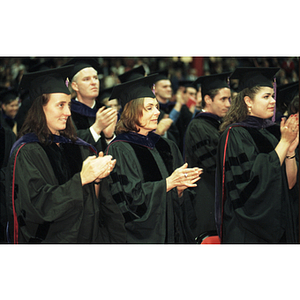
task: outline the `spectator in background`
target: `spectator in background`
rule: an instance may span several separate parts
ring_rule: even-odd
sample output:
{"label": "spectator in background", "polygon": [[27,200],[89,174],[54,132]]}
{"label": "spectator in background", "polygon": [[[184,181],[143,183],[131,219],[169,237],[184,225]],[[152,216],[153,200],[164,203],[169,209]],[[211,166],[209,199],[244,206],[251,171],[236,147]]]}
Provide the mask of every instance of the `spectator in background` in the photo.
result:
{"label": "spectator in background", "polygon": [[16,91],[12,89],[6,89],[5,91],[1,92],[0,97],[1,108],[2,110],[1,117],[3,120],[3,126],[7,126],[8,127],[13,131],[16,136],[17,134],[17,123],[15,120],[15,118],[18,112],[19,108],[19,99],[17,91]]}
{"label": "spectator in background", "polygon": [[124,73],[125,72],[125,68],[122,63],[121,59],[117,58],[114,60],[114,64],[111,68],[111,71],[117,76]]}
{"label": "spectator in background", "polygon": [[121,107],[121,106],[119,103],[118,99],[109,99],[111,95],[113,88],[112,86],[111,88],[105,89],[100,91],[99,96],[99,100],[102,104],[115,110],[118,112],[118,120],[120,119]]}
{"label": "spectator in background", "polygon": [[114,109],[118,112],[120,111],[121,107],[119,104],[117,99],[113,99],[109,100],[111,94],[113,89],[113,87],[112,87],[100,91],[99,96],[99,101],[103,104],[108,107],[110,107]]}
{"label": "spectator in background", "polygon": [[20,71],[24,71],[25,70],[25,66],[22,62],[20,58],[16,58],[14,63],[12,64],[11,69],[12,80],[15,80],[18,76],[20,72]]}
{"label": "spectator in background", "polygon": [[99,101],[97,101],[100,85],[97,72],[99,65],[95,59],[89,58],[73,58],[64,65],[74,65],[69,75],[69,88],[76,93],[76,97],[72,99],[71,109],[72,113],[72,119],[76,127],[78,136],[82,139],[91,144],[99,151],[104,151],[108,144],[114,137],[115,125],[117,121],[117,112],[111,108],[108,108]]}
{"label": "spectator in background", "polygon": [[294,58],[292,57],[288,57],[284,59],[280,66],[285,72],[286,77],[291,78],[292,78],[292,75],[295,70],[296,66],[295,65]]}
{"label": "spectator in background", "polygon": [[179,146],[180,142],[179,132],[176,126],[176,123],[179,117],[183,103],[182,99],[181,94],[176,95],[176,99],[175,102],[171,102],[170,100],[172,96],[172,85],[170,80],[167,71],[160,71],[155,79],[153,88],[157,101],[158,99],[160,112],[159,118],[159,122],[157,130],[157,134],[163,136],[172,140]]}
{"label": "spectator in background", "polygon": [[187,80],[186,81],[182,81],[181,83],[183,87],[182,96],[184,104],[188,107],[191,113],[194,113],[194,111],[196,104],[197,89],[194,84],[193,81]]}
{"label": "spectator in background", "polygon": [[217,230],[215,220],[215,183],[216,155],[219,137],[220,136],[219,129],[222,119],[226,114],[230,106],[230,91],[227,80],[230,73],[223,73],[219,74],[199,77],[194,83],[194,85],[201,84],[202,102],[202,111],[195,116],[188,126],[185,135],[185,161],[192,167],[200,167],[203,171],[202,178],[195,189],[195,210],[197,218],[196,226],[193,230],[194,236],[200,244],[204,237],[212,235],[217,235]]}
{"label": "spectator in background", "polygon": [[182,81],[178,84],[182,87],[182,95],[181,93],[182,100],[184,104],[182,106],[180,115],[176,123],[176,126],[179,132],[179,148],[182,154],[183,154],[183,149],[184,137],[187,127],[191,120],[193,116],[194,109],[196,104],[196,97],[197,91],[192,81]]}
{"label": "spectator in background", "polygon": [[194,118],[196,114],[197,115],[201,110],[202,112],[202,97],[201,88],[201,84],[195,84],[196,90],[197,90],[196,99],[196,104],[194,108],[193,116]]}

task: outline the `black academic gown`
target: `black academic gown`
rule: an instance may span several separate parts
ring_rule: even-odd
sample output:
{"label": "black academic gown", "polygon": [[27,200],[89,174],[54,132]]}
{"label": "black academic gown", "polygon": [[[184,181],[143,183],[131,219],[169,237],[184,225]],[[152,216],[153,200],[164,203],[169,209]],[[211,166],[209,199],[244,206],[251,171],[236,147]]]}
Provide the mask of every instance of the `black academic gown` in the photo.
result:
{"label": "black academic gown", "polygon": [[175,188],[166,193],[166,178],[178,167],[182,166],[183,162],[182,157],[175,143],[167,139],[162,138],[154,133],[150,133],[146,136],[131,132],[118,135],[108,146],[107,153],[112,155],[117,161],[116,165],[111,175],[113,182],[111,186],[111,191],[113,196],[124,216],[128,243],[192,243],[194,240],[190,227],[195,220],[192,202],[194,194],[190,191],[185,189],[181,198],[178,197],[177,189]]}
{"label": "black academic gown", "polygon": [[175,124],[177,129],[178,129],[179,135],[179,149],[183,156],[184,146],[184,139],[186,130],[188,126],[192,119],[193,115],[190,111],[188,107],[185,105],[183,105],[181,109],[179,117]]}
{"label": "black academic gown", "polygon": [[5,173],[6,167],[8,162],[11,149],[16,139],[15,135],[9,127],[2,126],[2,121],[0,117],[0,244],[6,241],[5,233],[5,229],[7,220],[6,214],[5,191]]}
{"label": "black academic gown", "polygon": [[96,148],[98,152],[106,150],[107,144],[103,133],[96,143],[94,139],[89,128],[95,123],[96,118],[96,114],[99,108],[101,108],[103,105],[97,101],[95,107],[91,108],[84,104],[72,98],[71,103],[71,114],[72,120],[77,132],[77,136],[88,143],[92,145]]}
{"label": "black academic gown", "polygon": [[0,112],[1,113],[1,117],[2,121],[1,122],[2,126],[7,128],[11,130],[13,130],[14,126],[16,125],[16,121],[10,117],[8,116],[2,111],[3,112]]}
{"label": "black academic gown", "polygon": [[198,187],[194,188],[196,194],[195,199],[195,208],[197,219],[197,225],[193,230],[195,237],[205,233],[216,234],[215,211],[215,179],[216,159],[216,155],[219,137],[219,127],[221,123],[221,118],[211,113],[201,112],[190,122],[185,135],[185,161],[188,163],[189,167],[198,167],[203,169],[203,173],[200,180],[196,183]]}
{"label": "black academic gown", "polygon": [[[8,241],[12,243],[103,243],[110,242],[109,238],[110,234],[106,228],[105,216],[100,215],[100,201],[96,198],[94,184],[81,185],[80,173],[83,160],[91,153],[92,147],[78,138],[75,144],[63,137],[54,136],[54,142],[47,146],[40,144],[34,134],[27,134],[15,143],[6,172],[6,200],[9,225]],[[109,201],[110,193],[106,193],[104,202]],[[116,216],[123,220],[122,216],[118,210]],[[107,189],[108,185],[104,179],[103,188]],[[60,142],[60,148],[55,144]]]}
{"label": "black academic gown", "polygon": [[[299,194],[298,181],[293,189],[289,191],[284,162],[281,167],[278,156],[274,149],[278,143],[280,134],[279,126],[269,121],[249,116],[244,122],[232,125],[221,135],[217,155],[216,194],[216,218],[222,243],[296,243],[298,239],[297,224],[295,208],[295,193]],[[225,164],[222,163],[225,156]]]}
{"label": "black academic gown", "polygon": [[[179,132],[174,123],[172,122],[171,126],[170,127],[167,131],[165,136],[163,137],[166,137],[176,143],[177,146],[179,146]],[[164,111],[160,110],[160,113],[158,119],[158,123],[165,117],[166,113]]]}

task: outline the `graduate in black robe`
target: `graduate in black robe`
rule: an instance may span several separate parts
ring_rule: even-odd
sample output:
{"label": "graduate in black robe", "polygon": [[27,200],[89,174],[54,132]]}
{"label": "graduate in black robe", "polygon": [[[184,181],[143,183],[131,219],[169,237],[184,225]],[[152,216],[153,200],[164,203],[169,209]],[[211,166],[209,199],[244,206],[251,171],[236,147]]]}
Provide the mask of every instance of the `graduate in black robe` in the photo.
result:
{"label": "graduate in black robe", "polygon": [[295,152],[299,139],[299,128],[298,115],[293,115],[286,120],[282,119],[280,126],[269,120],[273,115],[275,107],[274,92],[272,79],[279,68],[237,68],[231,76],[232,79],[239,79],[239,92],[231,105],[230,110],[226,116],[221,127],[222,133],[218,147],[218,153],[216,181],[216,217],[221,243],[298,243],[297,222],[295,208],[295,192],[299,198],[298,178],[298,163],[295,156]]}
{"label": "graduate in black robe", "polygon": [[176,127],[176,123],[180,115],[183,102],[182,98],[176,98],[176,102],[174,101],[170,101],[173,92],[172,85],[167,69],[162,71],[158,71],[158,74],[155,80],[153,89],[157,100],[158,100],[159,104],[160,113],[158,121],[158,125],[156,133],[175,142],[179,148],[180,143],[180,139],[179,132],[178,128]]}
{"label": "graduate in black robe", "polygon": [[71,109],[73,122],[77,132],[77,136],[95,147],[99,153],[99,151],[104,151],[110,141],[115,137],[114,133],[115,125],[117,121],[117,113],[113,108],[108,108],[98,100],[100,84],[97,73],[100,67],[97,61],[92,58],[74,58],[65,64],[65,66],[73,66],[68,75],[69,83],[69,88],[72,92]]}
{"label": "graduate in black robe", "polygon": [[193,101],[196,97],[197,91],[196,87],[193,83],[192,81],[182,81],[182,85],[183,89],[182,94],[183,100],[185,104],[183,104],[178,119],[175,124],[178,130],[179,134],[179,148],[182,155],[183,157],[184,147],[184,139],[187,128],[189,124],[193,117],[193,114],[188,105],[188,102]]}
{"label": "graduate in black robe", "polygon": [[[106,178],[115,165],[115,160],[110,156],[97,155],[96,149],[84,141],[76,137],[76,132],[70,119],[70,93],[65,84],[66,75],[70,68],[66,67],[47,71],[30,73],[23,76],[21,83],[21,88],[29,88],[30,96],[34,100],[21,130],[20,137],[13,146],[6,172],[6,197],[8,224],[7,241],[13,243],[97,243],[124,242],[125,232],[122,222],[123,218],[109,192]],[[94,182],[98,182],[102,180],[96,188]]]}
{"label": "graduate in black robe", "polygon": [[203,169],[203,173],[200,181],[195,189],[195,208],[197,219],[197,225],[193,230],[195,237],[198,237],[199,244],[205,236],[217,235],[217,230],[215,222],[215,179],[216,159],[217,147],[220,134],[219,129],[222,119],[226,114],[230,106],[230,90],[228,86],[227,79],[230,73],[222,73],[216,75],[204,76],[197,78],[193,85],[201,84],[202,102],[202,111],[195,116],[190,123],[185,134],[184,153],[186,162],[192,167],[196,166]]}
{"label": "graduate in black robe", "polygon": [[116,128],[117,137],[111,142],[107,149],[107,154],[111,154],[118,161],[111,175],[112,180],[111,189],[112,194],[124,216],[128,243],[193,243],[194,239],[190,228],[195,219],[193,208],[193,193],[187,188],[196,186],[195,182],[199,180],[201,172],[200,168],[187,168],[187,164],[183,164],[183,159],[176,144],[170,140],[161,137],[153,132],[156,128],[159,112],[158,103],[151,89],[155,75],[149,76],[115,86],[110,99],[118,98],[124,108]]}

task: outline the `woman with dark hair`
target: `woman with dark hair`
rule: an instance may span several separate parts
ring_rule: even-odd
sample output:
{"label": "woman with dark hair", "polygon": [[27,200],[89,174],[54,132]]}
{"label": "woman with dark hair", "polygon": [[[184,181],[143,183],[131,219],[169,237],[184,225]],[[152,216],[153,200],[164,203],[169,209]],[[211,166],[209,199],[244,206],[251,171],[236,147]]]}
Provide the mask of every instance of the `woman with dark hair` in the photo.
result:
{"label": "woman with dark hair", "polygon": [[175,143],[154,133],[157,127],[159,112],[158,103],[151,89],[156,75],[151,75],[115,86],[111,95],[111,99],[118,98],[124,110],[116,127],[116,137],[107,148],[107,153],[117,159],[117,164],[111,175],[112,180],[111,191],[113,196],[124,216],[128,243],[190,243],[195,242],[191,229],[195,219],[193,208],[193,194],[187,188],[195,187],[202,170],[198,168],[188,168],[187,164],[183,164],[183,160],[178,148]]}
{"label": "woman with dark hair", "polygon": [[287,119],[283,118],[279,126],[269,119],[274,115],[275,106],[274,89],[272,80],[279,68],[237,68],[230,78],[239,80],[239,92],[233,101],[221,127],[222,134],[219,141],[217,157],[216,192],[216,219],[222,243],[297,243],[298,239],[297,224],[297,215],[295,199],[295,193],[299,193],[297,180],[298,166],[295,156],[295,152],[299,139],[299,131],[298,114],[294,114]]}
{"label": "woman with dark hair", "polygon": [[[19,133],[19,138],[13,146],[6,174],[6,192],[8,219],[8,242],[19,243],[77,243],[110,242],[115,238],[123,243],[122,236],[123,230],[122,223],[118,228],[118,220],[123,221],[122,216],[116,208],[115,213],[114,227],[121,230],[112,237],[106,225],[110,222],[114,204],[108,191],[108,182],[104,179],[100,184],[100,199],[97,198],[94,182],[98,182],[109,175],[116,162],[111,156],[104,156],[101,152],[98,157],[94,148],[89,144],[78,138],[70,118],[70,109],[71,97],[64,80],[70,67],[65,67],[46,71],[24,74],[20,87],[29,89],[30,96],[33,102],[26,119]],[[110,204],[110,215],[105,215],[106,208],[99,207],[104,202]]]}

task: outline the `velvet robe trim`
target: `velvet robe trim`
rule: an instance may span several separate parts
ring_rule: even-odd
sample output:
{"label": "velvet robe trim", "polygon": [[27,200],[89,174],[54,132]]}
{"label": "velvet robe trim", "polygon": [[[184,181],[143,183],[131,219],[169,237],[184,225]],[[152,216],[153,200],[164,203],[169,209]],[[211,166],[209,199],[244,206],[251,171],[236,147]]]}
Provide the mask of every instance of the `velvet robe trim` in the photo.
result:
{"label": "velvet robe trim", "polygon": [[[38,143],[40,142],[35,134],[36,133],[28,133],[23,136],[15,142],[11,150],[10,155],[14,152],[14,150],[20,146],[20,145],[28,143]],[[61,144],[67,143],[72,144],[73,142],[69,139],[65,137],[62,136],[52,135],[53,139],[52,143],[63,143]],[[97,151],[94,146],[93,146],[90,144],[79,138],[77,138],[77,139],[75,142],[76,145],[80,145],[82,146],[89,147],[92,152],[97,153]]]}
{"label": "velvet robe trim", "polygon": [[147,137],[133,132],[119,134],[112,143],[120,141],[129,143],[135,152],[138,159],[143,172],[144,180],[145,182],[152,181],[157,181],[162,180],[162,176],[159,170],[159,168],[155,160],[149,151],[145,151],[145,148],[153,149],[156,148],[163,160],[170,176],[173,171],[173,159],[170,147],[166,141],[158,135],[152,132],[149,133]]}

